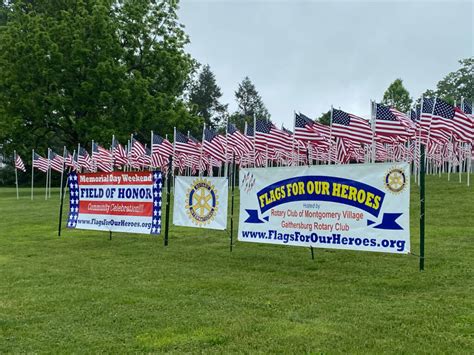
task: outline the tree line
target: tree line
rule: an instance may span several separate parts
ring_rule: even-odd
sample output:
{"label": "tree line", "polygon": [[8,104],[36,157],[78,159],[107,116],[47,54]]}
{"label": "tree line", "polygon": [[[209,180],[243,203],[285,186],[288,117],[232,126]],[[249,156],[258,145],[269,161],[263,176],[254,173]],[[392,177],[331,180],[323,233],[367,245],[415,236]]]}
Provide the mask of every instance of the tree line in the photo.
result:
{"label": "tree line", "polygon": [[[94,141],[107,146],[112,136],[125,143],[132,132],[139,140],[148,141],[150,129],[162,135],[173,131],[173,127],[200,137],[203,123],[214,129],[223,129],[225,122],[230,121],[242,130],[246,122],[252,125],[253,119],[272,119],[263,101],[251,79],[245,76],[234,92],[238,110],[229,113],[228,103],[222,103],[222,92],[209,65],[200,64],[185,51],[185,46],[190,40],[178,18],[178,0],[153,1],[145,0],[79,0],[75,1],[27,0],[1,0],[0,5],[0,143],[5,157],[15,149],[27,157],[32,148],[43,151],[50,147],[60,150],[63,145],[74,146]],[[449,74],[438,83],[435,89],[426,91],[426,95],[440,97],[450,102],[462,97],[472,100],[474,96],[474,58],[460,60],[460,69]],[[382,102],[405,112],[415,104],[400,79],[396,79],[385,91]],[[329,113],[325,112],[314,118],[329,125]]]}

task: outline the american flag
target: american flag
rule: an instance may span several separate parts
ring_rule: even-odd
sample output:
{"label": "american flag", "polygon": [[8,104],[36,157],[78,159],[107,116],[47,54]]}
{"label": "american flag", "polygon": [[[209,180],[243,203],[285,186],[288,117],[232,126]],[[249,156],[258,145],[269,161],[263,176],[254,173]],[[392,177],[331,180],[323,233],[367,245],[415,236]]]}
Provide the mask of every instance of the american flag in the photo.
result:
{"label": "american flag", "polygon": [[138,161],[140,156],[144,155],[146,152],[145,146],[137,140],[136,139],[132,137],[131,140],[131,148],[129,154],[132,158],[133,160]]}
{"label": "american flag", "polygon": [[80,167],[89,171],[92,171],[93,169],[93,163],[91,158],[89,154],[83,147],[79,147],[79,152],[77,161]]}
{"label": "american flag", "polygon": [[124,165],[128,164],[128,158],[127,153],[124,147],[120,144],[118,140],[113,137],[112,144],[112,154],[115,166],[120,167]]}
{"label": "american flag", "polygon": [[36,168],[41,171],[44,172],[48,171],[49,167],[49,160],[45,158],[42,157],[35,152],[33,154],[33,160],[32,164],[34,168]]}
{"label": "american flag", "polygon": [[64,170],[64,158],[61,156],[52,151],[50,151],[50,165],[52,169],[58,172],[63,172]]}
{"label": "american flag", "polygon": [[139,163],[144,167],[150,167],[152,164],[152,156],[150,148],[146,147],[145,148],[145,154],[139,157]]}
{"label": "american flag", "polygon": [[92,159],[93,161],[99,169],[105,172],[112,172],[113,170],[113,157],[111,152],[94,142],[92,142]]}
{"label": "american flag", "polygon": [[163,138],[160,136],[153,133],[152,136],[152,165],[159,167],[164,167],[168,164],[169,158],[173,153],[173,146],[168,140]]}
{"label": "american flag", "polygon": [[295,133],[294,135],[295,139],[303,141],[320,142],[326,142],[329,138],[330,134],[329,131],[329,127],[323,125],[315,122],[303,114],[301,113],[295,113]]}
{"label": "american flag", "polygon": [[271,122],[265,120],[257,119],[255,123],[255,145],[256,149],[260,150],[265,151],[268,145],[268,139],[270,136],[271,126],[272,126]]}
{"label": "american flag", "polygon": [[[410,137],[414,136],[414,127],[409,118],[400,112],[396,110],[381,104],[376,104],[375,123],[375,131],[377,135],[383,136],[396,137],[401,140],[405,140]],[[410,123],[407,123],[408,120]]]}
{"label": "american flag", "polygon": [[26,172],[26,169],[23,161],[19,155],[15,152],[15,168],[24,172]]}
{"label": "american flag", "polygon": [[[293,142],[294,140],[293,133],[287,130],[283,129],[279,129],[273,124],[271,124],[270,135],[267,140],[270,147],[274,148],[276,150],[280,150],[290,152],[293,150]],[[303,150],[305,145],[302,145]]]}
{"label": "american flag", "polygon": [[69,151],[66,151],[65,166],[69,167],[74,171],[79,171],[80,169],[80,167],[78,163],[77,162],[77,153],[74,151],[72,155],[71,154]]}
{"label": "american flag", "polygon": [[253,145],[251,140],[245,135],[240,132],[234,124],[229,123],[227,129],[227,136],[229,144],[230,149],[237,155],[235,156],[241,157],[246,154],[247,154],[253,150]]}
{"label": "american flag", "polygon": [[472,102],[467,102],[463,100],[462,107],[463,105],[462,109],[464,113],[471,115],[473,114],[472,107]]}
{"label": "american flag", "polygon": [[333,109],[332,118],[332,135],[336,137],[346,138],[346,139],[360,142],[370,144],[372,141],[372,131],[368,121],[362,118],[346,112],[337,109]]}
{"label": "american flag", "polygon": [[212,158],[213,158],[221,162],[226,161],[225,152],[225,146],[222,145],[222,141],[219,139],[219,135],[214,131],[205,127],[204,130],[203,151],[208,154]]}
{"label": "american flag", "polygon": [[200,146],[199,142],[192,137],[188,137],[180,132],[176,130],[175,135],[174,144],[176,153],[183,153],[191,155],[195,155],[199,156],[200,154]]}
{"label": "american flag", "polygon": [[474,137],[474,121],[457,107],[455,107],[442,100],[437,98],[435,103],[432,120],[430,128],[432,132],[439,130],[448,132],[453,134],[457,140],[471,143]]}
{"label": "american flag", "polygon": [[419,118],[420,130],[421,130],[420,134],[422,138],[426,141],[430,127],[432,119],[434,104],[435,99],[431,98],[423,98],[422,100],[420,113]]}

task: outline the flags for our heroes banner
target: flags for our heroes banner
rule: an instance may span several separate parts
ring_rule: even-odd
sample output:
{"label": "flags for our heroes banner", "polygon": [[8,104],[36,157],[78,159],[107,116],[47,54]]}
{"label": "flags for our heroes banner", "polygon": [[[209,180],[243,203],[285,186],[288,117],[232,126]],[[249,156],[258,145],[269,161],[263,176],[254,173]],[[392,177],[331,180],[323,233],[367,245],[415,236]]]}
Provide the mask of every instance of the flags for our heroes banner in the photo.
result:
{"label": "flags for our heroes banner", "polygon": [[162,175],[158,170],[154,172],[134,172],[88,173],[84,174],[70,173],[68,177],[68,185],[70,193],[70,208],[68,222],[68,228],[150,234],[159,234],[161,230],[161,213]]}
{"label": "flags for our heroes banner", "polygon": [[410,253],[409,212],[410,182],[409,163],[378,163],[374,164],[307,166],[260,169],[241,169],[240,174],[240,211],[238,240],[245,242],[253,242],[311,247],[372,251],[392,253]]}
{"label": "flags for our heroes banner", "polygon": [[175,181],[173,219],[173,224],[178,226],[199,227],[222,230],[226,229],[227,223],[228,187],[228,182],[227,178],[219,177],[190,177],[176,176]]}

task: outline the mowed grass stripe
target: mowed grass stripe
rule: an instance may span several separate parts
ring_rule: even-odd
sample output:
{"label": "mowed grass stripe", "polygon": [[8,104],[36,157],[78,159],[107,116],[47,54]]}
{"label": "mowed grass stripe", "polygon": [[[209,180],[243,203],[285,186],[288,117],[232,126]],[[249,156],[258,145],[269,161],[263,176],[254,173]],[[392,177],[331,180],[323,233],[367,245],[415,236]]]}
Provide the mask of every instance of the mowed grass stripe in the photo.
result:
{"label": "mowed grass stripe", "polygon": [[[474,347],[472,287],[474,221],[473,214],[474,188],[435,176],[427,176],[427,203],[426,272],[418,272],[418,258],[411,256],[323,249],[315,249],[316,260],[311,260],[309,249],[237,242],[233,253],[229,253],[229,237],[225,232],[171,226],[169,247],[164,248],[162,237],[114,233],[112,241],[108,241],[108,233],[64,229],[62,238],[57,238],[58,190],[53,191],[52,200],[44,201],[44,190],[37,188],[34,201],[29,201],[29,189],[21,189],[21,200],[17,202],[15,189],[0,188],[0,352],[246,352],[314,352],[469,353]],[[411,213],[412,252],[418,253],[418,234],[419,206],[417,185],[412,184]]]}

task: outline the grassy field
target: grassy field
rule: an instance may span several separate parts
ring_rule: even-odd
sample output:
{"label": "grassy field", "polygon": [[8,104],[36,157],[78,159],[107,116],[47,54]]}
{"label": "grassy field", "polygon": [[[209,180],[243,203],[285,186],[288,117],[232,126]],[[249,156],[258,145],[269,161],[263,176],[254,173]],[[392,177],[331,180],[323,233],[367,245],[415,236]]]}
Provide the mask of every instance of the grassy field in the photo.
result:
{"label": "grassy field", "polygon": [[[474,188],[442,177],[427,176],[427,208],[426,271],[418,272],[418,258],[414,256],[316,249],[314,262],[308,249],[237,242],[230,254],[228,234],[216,231],[171,227],[169,247],[164,248],[162,237],[116,234],[110,242],[108,233],[64,230],[62,238],[57,236],[58,195],[56,190],[51,200],[44,201],[44,190],[38,189],[35,201],[29,201],[29,189],[21,189],[21,200],[17,201],[14,189],[0,188],[0,352],[111,353],[136,352],[201,352],[342,353],[472,353],[474,328],[473,303]],[[412,251],[418,254],[418,189],[413,183],[411,205]]]}

